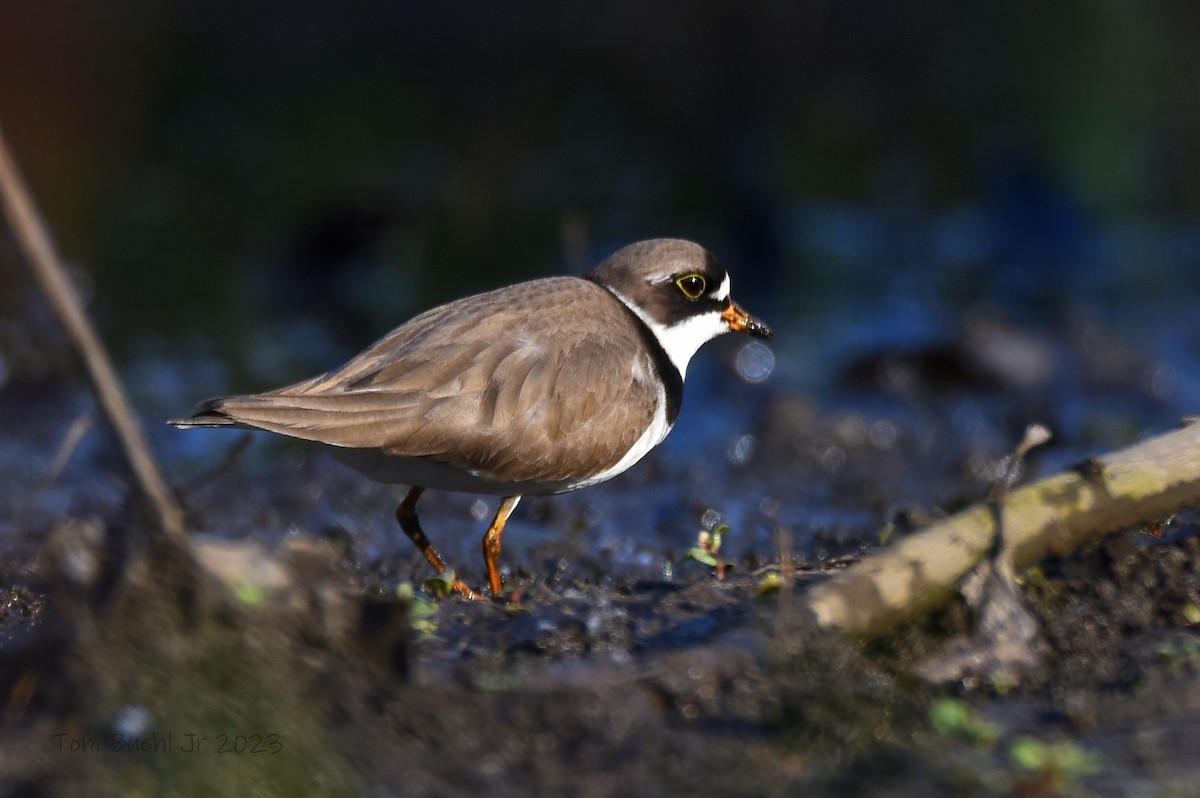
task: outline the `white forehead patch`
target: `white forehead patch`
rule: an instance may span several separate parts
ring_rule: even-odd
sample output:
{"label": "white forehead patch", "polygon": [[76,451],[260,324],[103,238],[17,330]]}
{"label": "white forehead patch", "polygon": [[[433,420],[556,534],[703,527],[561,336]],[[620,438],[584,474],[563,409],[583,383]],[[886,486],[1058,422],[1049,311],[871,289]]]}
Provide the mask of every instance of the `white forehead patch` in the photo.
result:
{"label": "white forehead patch", "polygon": [[729,299],[731,294],[731,283],[729,275],[727,273],[723,279],[721,284],[716,294],[716,299],[720,301],[724,301]]}

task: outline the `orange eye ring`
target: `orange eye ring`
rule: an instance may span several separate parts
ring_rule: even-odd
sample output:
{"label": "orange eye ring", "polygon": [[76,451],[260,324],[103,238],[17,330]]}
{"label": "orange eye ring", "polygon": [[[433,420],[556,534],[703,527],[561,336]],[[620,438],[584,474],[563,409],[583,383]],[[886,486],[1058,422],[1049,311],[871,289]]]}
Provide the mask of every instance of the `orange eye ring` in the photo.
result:
{"label": "orange eye ring", "polygon": [[707,281],[702,275],[694,273],[690,273],[680,277],[675,280],[675,284],[687,299],[694,301],[700,298],[704,293],[707,287]]}

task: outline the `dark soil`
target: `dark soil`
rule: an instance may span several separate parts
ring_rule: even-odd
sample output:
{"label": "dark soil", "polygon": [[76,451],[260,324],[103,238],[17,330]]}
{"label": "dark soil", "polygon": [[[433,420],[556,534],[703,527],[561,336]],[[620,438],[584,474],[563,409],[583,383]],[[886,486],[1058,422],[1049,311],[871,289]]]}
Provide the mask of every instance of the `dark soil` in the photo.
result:
{"label": "dark soil", "polygon": [[[1041,667],[1015,681],[977,677],[934,686],[915,676],[920,665],[971,628],[969,611],[959,603],[868,642],[814,631],[796,610],[798,595],[826,572],[983,495],[1025,423],[1044,417],[1067,439],[1030,460],[1034,475],[1062,468],[1174,414],[1175,408],[1130,388],[1122,415],[1104,401],[1070,405],[1087,379],[1086,353],[1042,340],[1042,352],[1077,367],[1051,369],[1040,387],[1017,386],[952,344],[934,352],[890,353],[849,368],[827,410],[804,393],[734,384],[726,394],[691,396],[714,414],[680,422],[720,436],[715,448],[687,438],[608,486],[523,504],[505,537],[505,596],[476,602],[435,596],[424,563],[392,526],[395,495],[291,444],[257,442],[231,463],[222,462],[238,438],[153,431],[188,504],[196,545],[186,556],[156,546],[101,435],[90,433],[60,473],[47,472],[66,427],[89,406],[76,389],[59,384],[7,385],[0,411],[29,421],[4,447],[4,569],[0,582],[0,795],[155,794],[380,795],[1200,795],[1200,762],[1192,754],[1200,721],[1200,556],[1195,514],[1184,513],[1155,530],[1132,530],[1021,575],[1022,597],[1040,625]],[[479,583],[478,541],[488,510],[471,497],[430,494],[420,507],[426,531],[468,581]],[[732,567],[725,579],[686,555],[700,529],[730,523],[721,551]],[[798,572],[794,584],[781,577],[789,554]]]}

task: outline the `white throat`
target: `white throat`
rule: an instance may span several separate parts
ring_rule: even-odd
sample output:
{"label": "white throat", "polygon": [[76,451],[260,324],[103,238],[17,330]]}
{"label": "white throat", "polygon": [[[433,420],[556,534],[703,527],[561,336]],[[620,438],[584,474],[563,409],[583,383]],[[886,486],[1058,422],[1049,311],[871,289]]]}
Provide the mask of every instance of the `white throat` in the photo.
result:
{"label": "white throat", "polygon": [[[720,335],[729,331],[728,323],[722,318],[719,311],[694,316],[670,326],[665,325],[652,318],[639,307],[618,292],[608,289],[649,328],[683,379],[686,375],[687,367],[693,355],[707,342]],[[725,289],[727,298],[728,286],[726,277]]]}

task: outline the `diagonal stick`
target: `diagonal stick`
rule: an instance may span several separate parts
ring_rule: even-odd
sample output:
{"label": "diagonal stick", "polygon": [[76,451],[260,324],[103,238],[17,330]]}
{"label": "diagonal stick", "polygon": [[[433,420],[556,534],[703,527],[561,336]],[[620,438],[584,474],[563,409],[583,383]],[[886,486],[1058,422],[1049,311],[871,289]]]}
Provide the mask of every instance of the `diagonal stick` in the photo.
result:
{"label": "diagonal stick", "polygon": [[34,275],[64,327],[71,343],[83,362],[102,409],[114,431],[120,447],[133,473],[136,483],[155,512],[160,528],[168,540],[183,545],[185,536],[183,515],[160,471],[129,405],[113,365],[58,257],[46,228],[40,218],[0,127],[0,198],[16,239]]}

